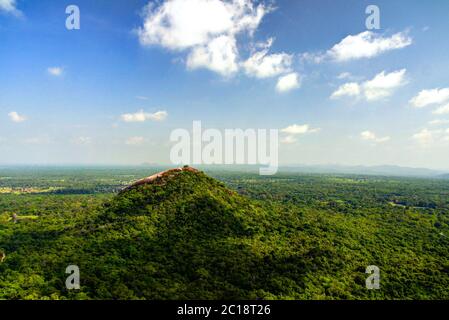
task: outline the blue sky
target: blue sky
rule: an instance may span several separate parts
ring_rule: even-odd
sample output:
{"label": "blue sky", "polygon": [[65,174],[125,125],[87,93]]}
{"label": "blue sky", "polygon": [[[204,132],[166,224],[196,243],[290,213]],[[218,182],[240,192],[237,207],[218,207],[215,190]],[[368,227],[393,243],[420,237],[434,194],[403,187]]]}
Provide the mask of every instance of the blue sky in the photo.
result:
{"label": "blue sky", "polygon": [[[310,1],[190,0],[152,1],[136,0],[60,1],[0,0],[0,163],[7,164],[114,164],[169,163],[169,134],[175,128],[191,128],[193,120],[199,120],[208,128],[272,128],[281,129],[280,164],[290,164],[397,165],[449,169],[449,35],[449,2],[441,0],[427,1],[349,1]],[[65,9],[72,3],[80,8],[81,30],[67,30]],[[367,30],[365,8],[375,4],[380,10],[380,30]]]}

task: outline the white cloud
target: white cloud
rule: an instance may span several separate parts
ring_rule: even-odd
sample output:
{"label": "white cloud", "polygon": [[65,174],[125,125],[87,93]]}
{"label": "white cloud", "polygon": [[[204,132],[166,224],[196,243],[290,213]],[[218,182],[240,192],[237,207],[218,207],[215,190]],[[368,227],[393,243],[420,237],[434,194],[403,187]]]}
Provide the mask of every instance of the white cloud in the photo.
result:
{"label": "white cloud", "polygon": [[242,64],[245,70],[247,75],[252,76],[258,78],[266,78],[280,75],[291,71],[292,59],[292,55],[284,53],[268,54],[269,49],[272,45],[273,39],[269,39],[265,45],[263,50],[256,52],[250,57]]}
{"label": "white cloud", "polygon": [[406,84],[405,76],[406,68],[401,70],[395,71],[387,74],[383,71],[375,76],[371,81],[367,81],[363,84],[365,97],[369,101],[376,100],[391,96],[395,89]]}
{"label": "white cloud", "polygon": [[433,114],[440,115],[445,114],[449,114],[449,104],[448,104],[441,106],[432,112]]}
{"label": "white cloud", "polygon": [[341,98],[339,97],[346,96],[359,96],[361,91],[360,86],[358,83],[352,82],[351,83],[347,83],[340,86],[337,90],[332,93],[331,98],[332,99]]}
{"label": "white cloud", "polygon": [[5,11],[3,12],[9,13],[14,15],[19,16],[22,14],[17,8],[16,0],[0,0],[0,11]]}
{"label": "white cloud", "polygon": [[316,133],[320,131],[320,128],[311,128],[309,124],[305,124],[301,125],[294,124],[282,129],[281,128],[281,133],[286,134],[280,141],[285,144],[291,144],[296,142],[297,140],[296,136],[301,135],[307,134]]}
{"label": "white cloud", "polygon": [[362,96],[368,101],[372,101],[377,100],[391,96],[396,89],[406,84],[407,82],[405,78],[406,69],[399,70],[389,73],[382,72],[378,74],[372,79],[359,84],[355,82],[347,83],[342,85],[335,91],[331,95],[330,99],[336,99],[345,96],[357,97]]}
{"label": "white cloud", "polygon": [[365,31],[355,35],[350,35],[346,37],[328,51],[326,55],[333,60],[341,62],[356,59],[367,58],[371,58],[388,51],[403,48],[412,44],[412,40],[406,33],[402,32],[397,33],[389,37],[384,37],[371,31]]}
{"label": "white cloud", "polygon": [[302,134],[315,133],[320,131],[320,128],[311,128],[309,124],[300,125],[294,124],[280,130],[282,131],[280,132],[285,133],[291,135],[298,135]]}
{"label": "white cloud", "polygon": [[366,130],[368,131],[365,131],[361,132],[360,136],[362,140],[370,141],[378,143],[381,143],[386,142],[390,140],[390,138],[389,136],[381,137],[377,137],[377,135],[373,132]]}
{"label": "white cloud", "polygon": [[205,68],[213,71],[225,76],[229,76],[238,71],[238,52],[235,38],[226,35],[222,35],[212,40],[206,46],[198,46],[192,49],[187,59],[187,67],[190,69]]}
{"label": "white cloud", "polygon": [[289,91],[300,87],[300,82],[298,73],[290,73],[279,78],[276,86],[276,90],[281,93]]}
{"label": "white cloud", "polygon": [[431,105],[444,103],[444,102],[449,100],[449,88],[437,88],[433,89],[423,90],[410,100],[411,105],[417,108],[422,108]]}
{"label": "white cloud", "polygon": [[236,38],[238,34],[245,33],[252,35],[259,25],[264,15],[271,9],[262,4],[255,5],[252,0],[232,0],[228,1],[212,0],[167,0],[158,5],[151,3],[146,7],[144,14],[144,25],[137,31],[141,45],[158,45],[176,51],[188,50],[187,66],[191,69],[203,67],[227,76],[237,71],[238,67],[237,63],[239,55]]}
{"label": "white cloud", "polygon": [[254,6],[251,0],[235,0],[231,1],[209,0],[167,0],[158,6],[151,4],[146,7],[144,21],[144,26],[138,30],[139,39],[143,45],[159,45],[171,49],[185,49],[200,45],[206,44],[216,37],[226,34],[233,35],[243,31],[254,32],[267,11],[266,7],[262,5]]}
{"label": "white cloud", "polygon": [[27,118],[23,116],[18,114],[18,113],[14,111],[7,114],[9,115],[10,120],[16,123],[24,122],[26,119]]}
{"label": "white cloud", "polygon": [[432,143],[434,139],[434,134],[433,132],[428,130],[429,129],[422,129],[421,131],[413,135],[412,138],[422,145],[428,145]]}
{"label": "white cloud", "polygon": [[157,121],[161,121],[165,120],[168,115],[169,114],[165,111],[158,111],[154,113],[147,113],[142,110],[139,111],[135,113],[129,113],[121,115],[121,117],[122,121],[127,122],[144,122],[148,120]]}
{"label": "white cloud", "polygon": [[63,73],[63,68],[61,67],[49,67],[47,70],[48,73],[53,76],[61,76]]}
{"label": "white cloud", "polygon": [[144,138],[140,136],[134,136],[136,137],[131,137],[126,140],[125,143],[126,145],[130,145],[135,146],[140,145],[144,143]]}

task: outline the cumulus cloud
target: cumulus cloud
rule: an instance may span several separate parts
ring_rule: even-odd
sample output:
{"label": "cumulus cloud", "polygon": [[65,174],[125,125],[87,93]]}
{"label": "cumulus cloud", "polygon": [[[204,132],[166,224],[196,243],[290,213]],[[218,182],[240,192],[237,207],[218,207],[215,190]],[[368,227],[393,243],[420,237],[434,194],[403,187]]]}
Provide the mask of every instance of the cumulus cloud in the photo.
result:
{"label": "cumulus cloud", "polygon": [[9,115],[10,120],[16,123],[18,123],[26,121],[26,117],[23,116],[14,111],[7,114]]}
{"label": "cumulus cloud", "polygon": [[360,84],[355,82],[347,83],[342,85],[335,91],[330,96],[331,99],[337,99],[345,96],[354,97],[362,97],[369,101],[373,101],[388,97],[392,95],[396,89],[406,84],[407,82],[405,77],[406,69],[402,69],[389,73],[383,71],[375,76],[373,79],[366,81]]}
{"label": "cumulus cloud", "polygon": [[288,74],[280,77],[276,85],[276,90],[281,93],[287,92],[291,90],[296,89],[300,87],[300,81],[298,73],[290,73]]}
{"label": "cumulus cloud", "polygon": [[[278,79],[277,91],[284,92],[299,87],[299,78],[297,73],[292,73],[293,55],[283,52],[271,54],[270,50],[274,38],[270,38],[264,43],[254,43],[251,39],[243,45],[239,44],[240,39],[251,38],[259,26],[264,16],[273,10],[272,6],[257,0],[167,0],[159,2],[150,2],[145,8],[143,14],[143,25],[137,31],[140,43],[144,46],[160,46],[174,52],[186,55],[176,59],[184,62],[188,70],[205,69],[212,71],[226,78],[231,77],[242,71],[248,76],[260,79],[283,76]],[[244,57],[241,53],[242,48],[250,49],[250,55]]]}
{"label": "cumulus cloud", "polygon": [[336,44],[330,49],[325,52],[321,52],[315,53],[307,52],[300,55],[301,60],[314,63],[320,63],[324,61],[346,62],[347,61],[366,58],[366,59],[375,57],[386,52],[403,48],[412,44],[412,38],[407,35],[407,32],[399,32],[389,37],[370,31],[365,31],[355,35],[349,35]]}
{"label": "cumulus cloud", "polygon": [[267,12],[267,8],[262,4],[255,6],[251,0],[235,0],[231,1],[209,0],[168,0],[157,6],[153,4],[146,6],[144,26],[138,30],[139,39],[143,45],[152,45],[156,44],[171,49],[185,49],[201,45],[205,45],[213,39],[224,34],[233,35],[246,31],[250,33],[255,31],[263,17]]}
{"label": "cumulus cloud", "polygon": [[395,89],[406,84],[405,76],[406,68],[401,70],[395,71],[387,74],[383,71],[375,76],[372,80],[366,81],[363,85],[365,97],[368,101],[376,100],[391,96]]}
{"label": "cumulus cloud", "polygon": [[227,35],[222,35],[212,40],[206,45],[193,48],[187,59],[187,67],[190,69],[205,68],[218,73],[224,76],[229,76],[238,71],[238,52],[235,38]]}
{"label": "cumulus cloud", "polygon": [[0,0],[0,13],[1,11],[18,16],[22,15],[21,11],[18,10],[16,0]]}
{"label": "cumulus cloud", "polygon": [[361,132],[360,136],[362,140],[370,141],[372,142],[381,143],[386,142],[390,140],[390,137],[388,136],[383,137],[379,137],[373,132],[366,130],[368,131],[365,131]]}
{"label": "cumulus cloud", "polygon": [[158,111],[154,113],[149,113],[145,112],[141,110],[135,113],[129,113],[121,115],[121,120],[125,122],[144,122],[148,120],[155,121],[161,121],[165,120],[168,115],[169,114],[165,111]]}
{"label": "cumulus cloud", "polygon": [[309,133],[314,133],[319,131],[321,129],[317,128],[311,128],[309,124],[300,125],[294,124],[295,125],[291,125],[281,130],[282,133],[286,133],[292,135],[304,134]]}
{"label": "cumulus cloud", "polygon": [[49,67],[47,70],[47,71],[50,75],[55,76],[57,77],[62,75],[63,73],[63,68],[61,67]]}
{"label": "cumulus cloud", "polygon": [[332,99],[336,99],[345,96],[352,96],[357,97],[361,94],[361,89],[359,84],[354,82],[350,82],[352,83],[347,83],[340,86],[337,90],[332,93],[331,98]]}
{"label": "cumulus cloud", "polygon": [[417,95],[410,100],[410,104],[414,107],[421,108],[432,105],[439,104],[443,103],[449,100],[449,88],[436,88],[434,89],[429,89],[420,91]]}
{"label": "cumulus cloud", "polygon": [[307,134],[316,133],[320,131],[320,128],[311,128],[310,124],[306,124],[300,125],[294,124],[282,129],[281,128],[281,133],[286,134],[280,139],[281,143],[288,144],[295,143],[297,140],[297,136]]}
{"label": "cumulus cloud", "polygon": [[200,68],[206,68],[226,76],[236,72],[238,68],[237,63],[239,54],[236,43],[236,36],[243,33],[252,35],[259,25],[262,19],[271,9],[263,4],[255,5],[252,0],[232,0],[228,1],[214,0],[167,0],[158,5],[151,3],[146,7],[144,14],[144,24],[137,31],[141,44],[146,46],[151,45],[158,45],[174,51],[186,50],[188,54],[187,65],[190,69]]}
{"label": "cumulus cloud", "polygon": [[126,140],[125,143],[127,145],[135,146],[143,144],[145,139],[143,137],[139,136],[134,136],[136,137],[131,137]]}
{"label": "cumulus cloud", "polygon": [[397,33],[389,37],[384,37],[371,31],[365,31],[355,35],[350,35],[346,37],[328,51],[326,55],[332,59],[339,62],[364,58],[371,58],[391,50],[401,49],[412,44],[412,40],[406,33],[402,32]]}
{"label": "cumulus cloud", "polygon": [[449,104],[448,104],[441,106],[437,108],[437,109],[432,112],[433,114],[440,115],[445,114],[449,114]]}
{"label": "cumulus cloud", "polygon": [[263,50],[254,53],[242,64],[245,71],[247,75],[252,76],[258,78],[266,78],[280,75],[291,71],[291,68],[293,56],[289,54],[285,53],[268,54],[268,53],[274,39],[269,39]]}

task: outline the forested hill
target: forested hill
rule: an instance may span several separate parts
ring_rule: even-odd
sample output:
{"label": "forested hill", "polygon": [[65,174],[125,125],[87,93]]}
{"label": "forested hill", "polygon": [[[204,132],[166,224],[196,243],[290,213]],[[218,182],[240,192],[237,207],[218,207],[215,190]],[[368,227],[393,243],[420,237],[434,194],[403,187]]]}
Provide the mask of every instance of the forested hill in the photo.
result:
{"label": "forested hill", "polygon": [[[292,178],[286,180],[290,189],[285,189],[282,178],[264,179],[262,186],[271,190],[256,191],[247,198],[228,188],[221,182],[191,168],[171,170],[140,180],[99,204],[86,195],[79,206],[72,209],[74,195],[31,196],[40,201],[44,198],[49,215],[37,215],[35,220],[0,221],[0,249],[6,253],[6,259],[0,265],[0,298],[13,299],[219,299],[394,299],[414,298],[433,299],[449,298],[449,239],[441,232],[446,232],[446,213],[439,206],[422,209],[395,203],[372,202],[370,190],[376,190],[369,185],[364,189],[365,180],[357,180],[354,193],[359,197],[363,189],[363,201],[356,203],[349,190],[347,205],[341,200],[325,202],[326,193],[304,178],[304,188],[314,188],[314,197],[308,197],[306,205],[297,195],[301,192]],[[73,264],[79,266],[81,274],[81,291],[68,291],[65,287],[66,267]],[[376,264],[381,270],[381,290],[369,290],[365,288],[366,268]],[[342,183],[338,190],[347,190],[352,180],[333,178],[330,188]],[[289,191],[287,202],[279,188]],[[248,177],[245,181],[258,181]],[[256,199],[263,193],[263,199]]]}
{"label": "forested hill", "polygon": [[260,236],[271,234],[272,221],[266,212],[243,197],[225,187],[222,183],[203,174],[205,173],[188,170],[166,172],[150,182],[136,185],[123,191],[105,206],[105,210],[97,218],[98,229],[87,241],[93,245],[88,249],[96,257],[95,261],[80,266],[90,276],[85,281],[89,291],[89,296],[111,298],[130,298],[143,297],[151,299],[190,299],[259,297],[264,295],[262,285],[268,276],[262,252],[270,249],[264,248],[258,253],[254,246],[261,242]]}

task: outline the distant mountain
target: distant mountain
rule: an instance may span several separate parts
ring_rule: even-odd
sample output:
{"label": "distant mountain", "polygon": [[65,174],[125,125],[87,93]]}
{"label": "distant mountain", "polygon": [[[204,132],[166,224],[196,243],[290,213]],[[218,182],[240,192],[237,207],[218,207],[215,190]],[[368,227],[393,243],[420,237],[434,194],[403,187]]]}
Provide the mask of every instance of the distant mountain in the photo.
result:
{"label": "distant mountain", "polygon": [[[415,168],[390,165],[368,166],[351,166],[327,164],[328,165],[292,165],[280,166],[277,173],[306,173],[329,174],[345,174],[368,175],[393,176],[414,177],[437,177],[445,174],[449,174],[447,171],[435,170],[424,168]],[[207,172],[219,171],[240,172],[255,173],[257,174],[260,167],[259,165],[203,165],[198,167]]]}
{"label": "distant mountain", "polygon": [[417,177],[436,177],[446,172],[442,171],[434,170],[423,168],[413,168],[389,165],[377,166],[352,166],[330,165],[311,165],[309,166],[288,166],[279,168],[281,172],[293,172],[316,173],[327,173],[346,174],[377,175],[394,176]]}

